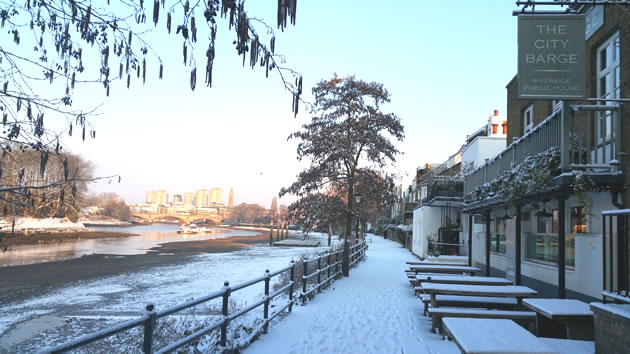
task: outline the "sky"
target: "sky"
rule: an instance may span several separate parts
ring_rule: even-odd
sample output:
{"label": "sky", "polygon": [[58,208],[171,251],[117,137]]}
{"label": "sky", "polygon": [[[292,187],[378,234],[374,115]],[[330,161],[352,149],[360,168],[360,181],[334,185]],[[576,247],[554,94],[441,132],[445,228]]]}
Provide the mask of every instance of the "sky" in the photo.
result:
{"label": "sky", "polygon": [[[236,34],[227,30],[225,20],[220,21],[212,88],[204,86],[205,47],[194,50],[199,73],[196,91],[190,91],[188,79],[191,67],[182,65],[182,46],[180,38],[165,35],[165,20],[162,16],[155,31],[145,36],[164,63],[164,79],[157,80],[157,60],[148,60],[147,82],[133,81],[129,91],[122,82],[112,86],[109,98],[101,87],[85,85],[75,91],[74,102],[99,107],[97,116],[92,118],[97,138],[83,142],[76,136],[66,142],[70,150],[92,161],[99,176],[121,175],[121,183],[97,183],[90,186],[92,193],[115,192],[128,202],[144,202],[147,190],[166,190],[170,196],[199,189],[222,188],[225,202],[230,188],[234,189],[235,203],[256,203],[268,207],[281,188],[290,185],[308,164],[296,160],[297,141],[286,138],[311,119],[303,109],[295,119],[291,111],[291,96],[275,72],[265,79],[264,70],[245,67],[231,46]],[[502,116],[506,111],[506,85],[516,73],[517,38],[514,2],[501,0],[472,1],[468,0],[434,1],[303,0],[298,2],[295,26],[289,25],[283,33],[276,29],[276,52],[285,55],[287,66],[303,75],[304,100],[312,102],[310,90],[319,80],[331,78],[335,73],[342,77],[353,75],[362,80],[382,82],[391,95],[391,102],[382,109],[397,114],[404,124],[406,139],[397,145],[402,153],[387,171],[401,174],[399,183],[410,184],[417,167],[427,163],[443,162],[463,144],[465,138],[483,125],[496,108]],[[246,2],[249,16],[261,19],[275,28],[276,2],[267,0]],[[296,198],[289,196],[280,199],[278,204],[288,204]]]}

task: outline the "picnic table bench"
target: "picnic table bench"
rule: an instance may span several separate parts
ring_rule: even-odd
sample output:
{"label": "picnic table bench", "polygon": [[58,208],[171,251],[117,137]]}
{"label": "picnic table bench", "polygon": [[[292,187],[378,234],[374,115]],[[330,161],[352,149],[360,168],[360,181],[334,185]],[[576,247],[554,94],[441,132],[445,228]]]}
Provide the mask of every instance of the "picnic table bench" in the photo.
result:
{"label": "picnic table bench", "polygon": [[523,300],[523,305],[537,313],[537,336],[554,337],[592,341],[594,338],[594,320],[593,313],[590,309],[589,304],[575,299],[545,299],[538,298]]}
{"label": "picnic table bench", "polygon": [[431,307],[434,308],[439,307],[435,296],[439,294],[448,295],[485,296],[486,297],[502,297],[515,298],[518,304],[520,304],[523,298],[533,296],[538,292],[525,286],[505,285],[501,286],[493,285],[473,285],[432,283],[422,282],[421,285],[423,291],[431,296]]}
{"label": "picnic table bench", "polygon": [[457,266],[467,266],[467,263],[461,262],[441,262],[421,261],[407,261],[406,264],[411,265],[436,265]]}
{"label": "picnic table bench", "polygon": [[454,318],[443,318],[443,330],[445,334],[454,341],[462,353],[556,353],[558,352],[528,331],[511,320],[505,319]]}
{"label": "picnic table bench", "polygon": [[429,308],[428,312],[432,319],[432,331],[442,328],[441,324],[441,320],[446,317],[473,318],[504,319],[510,319],[522,325],[530,328],[530,332],[534,333],[535,329],[536,313],[531,311],[492,310],[473,308]]}
{"label": "picnic table bench", "polygon": [[409,269],[417,273],[439,273],[462,274],[469,274],[473,275],[481,271],[479,268],[460,265],[442,265],[431,264],[427,265],[411,265]]}
{"label": "picnic table bench", "polygon": [[592,354],[596,353],[595,347],[595,343],[591,341],[574,340],[538,337],[539,340],[553,349],[559,353],[566,354]]}
{"label": "picnic table bench", "polygon": [[[418,273],[412,272],[409,276],[409,272],[408,275],[409,277],[409,281],[412,287],[417,287],[422,279],[426,279],[426,277],[432,277],[439,276],[448,277],[459,276],[459,274],[445,273]],[[466,276],[469,277],[471,276]]]}
{"label": "picnic table bench", "polygon": [[[514,283],[507,279],[495,277],[476,277],[457,275],[437,275],[417,274],[415,283],[419,284],[423,282],[431,283],[454,284],[486,285],[511,285]],[[414,289],[416,294],[422,291],[422,287],[417,285]]]}
{"label": "picnic table bench", "polygon": [[[464,307],[473,308],[496,309],[502,309],[513,310],[518,307],[518,303],[516,299],[512,298],[491,297],[477,296],[445,295],[437,295],[436,297],[437,307]],[[431,302],[431,298],[429,294],[422,294],[420,298],[424,305],[424,316],[428,314],[429,305]]]}

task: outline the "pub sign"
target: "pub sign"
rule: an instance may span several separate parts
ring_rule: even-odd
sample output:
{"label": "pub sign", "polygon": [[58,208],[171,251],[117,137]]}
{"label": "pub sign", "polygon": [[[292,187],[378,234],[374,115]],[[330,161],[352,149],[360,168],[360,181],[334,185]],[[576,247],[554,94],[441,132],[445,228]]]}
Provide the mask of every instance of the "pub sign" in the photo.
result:
{"label": "pub sign", "polygon": [[519,15],[518,20],[518,99],[581,99],[585,97],[585,15]]}

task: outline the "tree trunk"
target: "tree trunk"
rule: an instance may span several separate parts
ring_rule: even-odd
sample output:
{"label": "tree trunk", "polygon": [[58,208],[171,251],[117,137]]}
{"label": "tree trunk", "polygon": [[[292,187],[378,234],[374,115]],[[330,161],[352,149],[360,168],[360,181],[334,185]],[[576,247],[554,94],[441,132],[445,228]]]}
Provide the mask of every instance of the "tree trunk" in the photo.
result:
{"label": "tree trunk", "polygon": [[344,241],[343,256],[342,267],[342,271],[344,276],[349,276],[350,260],[350,244],[351,240],[350,238],[352,230],[352,218],[353,196],[353,186],[352,179],[350,179],[348,185],[347,217],[346,224],[346,229]]}
{"label": "tree trunk", "polygon": [[328,247],[331,247],[331,243],[332,231],[332,227],[330,226],[328,226]]}

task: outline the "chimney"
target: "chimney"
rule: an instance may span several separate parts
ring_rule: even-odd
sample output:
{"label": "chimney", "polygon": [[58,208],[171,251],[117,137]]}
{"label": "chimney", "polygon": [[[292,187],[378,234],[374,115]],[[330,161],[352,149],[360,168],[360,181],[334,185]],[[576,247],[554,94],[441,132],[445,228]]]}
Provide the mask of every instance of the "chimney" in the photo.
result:
{"label": "chimney", "polygon": [[498,116],[498,112],[500,112],[498,110],[494,110],[494,116]]}

